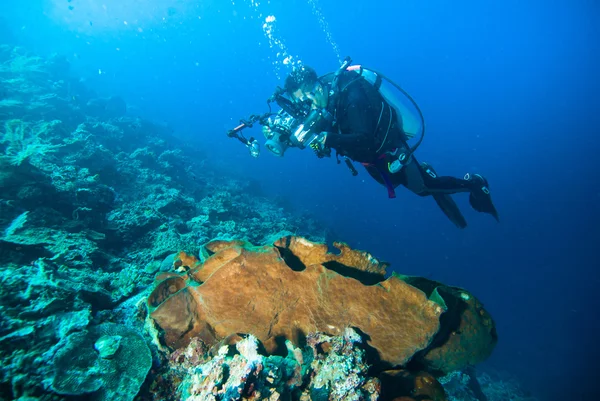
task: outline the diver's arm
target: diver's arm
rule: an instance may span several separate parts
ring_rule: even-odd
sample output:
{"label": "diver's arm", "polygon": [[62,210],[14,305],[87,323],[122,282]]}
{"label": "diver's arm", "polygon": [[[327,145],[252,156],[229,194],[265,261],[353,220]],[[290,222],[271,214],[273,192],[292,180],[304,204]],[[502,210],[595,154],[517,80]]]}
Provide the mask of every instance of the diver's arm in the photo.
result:
{"label": "diver's arm", "polygon": [[325,140],[325,147],[334,149],[356,161],[363,162],[367,162],[371,160],[373,156],[374,150],[373,138],[369,135],[366,135],[362,133],[342,134],[334,133],[327,133]]}
{"label": "diver's arm", "polygon": [[336,149],[344,149],[359,148],[370,147],[373,140],[366,135],[362,133],[344,134],[332,133],[328,132],[326,137],[324,146]]}
{"label": "diver's arm", "polygon": [[351,154],[353,159],[369,159],[375,148],[375,139],[373,133],[375,127],[372,127],[370,122],[374,119],[369,115],[371,109],[365,96],[361,96],[357,92],[355,96],[351,95],[345,101],[341,108],[341,113],[338,114],[338,121],[341,133],[328,133],[325,142],[325,146],[340,150],[344,150]]}

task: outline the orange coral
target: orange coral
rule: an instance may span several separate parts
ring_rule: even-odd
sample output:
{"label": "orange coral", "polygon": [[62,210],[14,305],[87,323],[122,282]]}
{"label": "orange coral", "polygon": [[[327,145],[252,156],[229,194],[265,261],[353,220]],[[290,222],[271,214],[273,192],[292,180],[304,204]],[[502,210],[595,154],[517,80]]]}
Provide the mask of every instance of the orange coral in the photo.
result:
{"label": "orange coral", "polygon": [[189,255],[183,251],[182,251],[180,252],[179,252],[175,259],[173,264],[174,268],[182,267],[186,267],[189,269],[195,268],[200,263],[198,259],[194,256],[193,255]]}
{"label": "orange coral", "polygon": [[[185,271],[158,274],[154,290],[148,299],[149,314],[162,329],[166,344],[173,348],[185,346],[194,337],[200,338],[208,348],[234,333],[249,333],[255,335],[264,345],[268,352],[279,352],[284,338],[300,346],[307,333],[316,332],[338,335],[347,327],[354,327],[364,333],[368,343],[378,354],[376,358],[384,369],[396,366],[405,366],[410,359],[412,368],[441,374],[480,362],[491,354],[497,339],[493,320],[477,299],[466,291],[423,278],[397,275],[384,279],[387,263],[379,261],[366,252],[354,250],[342,243],[335,243],[340,253],[330,253],[326,244],[312,242],[300,237],[289,236],[280,239],[271,246],[255,247],[243,241],[214,241],[206,245],[203,254],[211,255],[203,262],[180,251],[173,266],[186,267]],[[429,377],[410,378],[413,388],[416,379],[419,388],[427,388]],[[395,393],[394,396],[415,396],[414,393]],[[427,398],[441,400],[440,395],[427,394]]]}
{"label": "orange coral", "polygon": [[[367,335],[369,344],[378,353],[383,364],[404,365],[416,353],[429,345],[439,328],[439,317],[443,309],[433,301],[428,300],[423,292],[395,277],[383,280],[377,267],[381,265],[370,255],[345,248],[339,259],[346,261],[353,260],[357,266],[346,266],[335,260],[337,255],[321,252],[325,246],[302,239],[289,241],[294,244],[293,256],[297,260],[310,255],[312,259],[300,269],[290,267],[284,259],[292,260],[292,251],[281,242],[276,246],[255,247],[238,242],[209,244],[206,249],[216,253],[178,279],[170,277],[158,284],[148,300],[151,316],[163,330],[165,342],[174,349],[185,346],[192,337],[199,337],[210,347],[233,333],[251,333],[261,341],[268,352],[277,352],[283,338],[300,345],[307,333],[316,332],[338,335],[347,327],[355,327]],[[335,267],[351,273],[355,270],[380,277],[376,285],[368,285],[327,268],[325,264],[333,261],[337,263]],[[320,254],[322,259],[315,258]]]}

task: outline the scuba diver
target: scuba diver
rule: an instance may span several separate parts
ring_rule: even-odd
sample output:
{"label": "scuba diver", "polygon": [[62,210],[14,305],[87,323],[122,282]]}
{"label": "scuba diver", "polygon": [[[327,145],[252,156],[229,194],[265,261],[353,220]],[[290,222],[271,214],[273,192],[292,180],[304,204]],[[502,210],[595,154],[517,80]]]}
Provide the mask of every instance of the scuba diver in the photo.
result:
{"label": "scuba diver", "polygon": [[[296,67],[286,78],[284,88],[278,88],[268,102],[276,101],[283,109],[276,114],[270,112],[260,116],[252,116],[227,134],[237,138],[248,146],[253,156],[258,156],[258,143],[253,137],[248,140],[240,134],[241,130],[258,121],[263,127],[263,133],[267,139],[266,147],[273,153],[281,157],[288,147],[311,148],[319,158],[331,156],[331,149],[335,150],[337,161],[341,155],[354,176],[358,174],[351,161],[361,163],[375,180],[386,187],[390,198],[395,198],[395,188],[401,185],[420,196],[432,196],[446,216],[459,228],[465,228],[468,224],[450,194],[468,192],[470,205],[477,211],[487,213],[499,221],[498,213],[492,202],[488,182],[482,175],[467,173],[462,179],[449,176],[439,176],[431,166],[417,161],[413,154],[423,139],[425,126],[423,115],[414,100],[405,91],[382,74],[359,66],[350,66],[351,61],[348,57],[338,71],[319,77],[314,69],[307,66]],[[412,102],[421,120],[420,137],[415,145],[410,146],[408,141],[418,134],[405,130],[407,109],[385,92],[381,86],[384,78]]]}

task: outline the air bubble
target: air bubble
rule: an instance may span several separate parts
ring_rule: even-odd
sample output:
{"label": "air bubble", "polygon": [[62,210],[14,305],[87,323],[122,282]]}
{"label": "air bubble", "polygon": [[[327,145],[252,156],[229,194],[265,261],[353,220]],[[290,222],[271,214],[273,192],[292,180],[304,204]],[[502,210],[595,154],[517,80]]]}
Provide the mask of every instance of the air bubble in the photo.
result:
{"label": "air bubble", "polygon": [[[269,48],[274,51],[275,56],[272,63],[276,77],[281,80],[281,71],[283,67],[287,71],[302,64],[301,59],[296,56],[292,56],[288,50],[283,38],[278,34],[277,27],[277,19],[275,15],[268,15],[264,18],[260,8],[260,2],[256,0],[246,0],[247,4],[254,12],[256,18],[262,21],[262,28],[264,36],[268,39]],[[334,41],[327,22],[322,12],[317,0],[306,0],[312,9],[312,14],[316,17],[328,43],[340,63],[342,59],[336,42]]]}

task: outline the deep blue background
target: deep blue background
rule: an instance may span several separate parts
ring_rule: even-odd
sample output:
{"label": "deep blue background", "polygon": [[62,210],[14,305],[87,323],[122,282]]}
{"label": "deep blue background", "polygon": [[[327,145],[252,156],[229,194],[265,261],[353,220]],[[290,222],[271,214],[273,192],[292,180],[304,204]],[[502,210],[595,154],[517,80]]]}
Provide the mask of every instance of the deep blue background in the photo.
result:
{"label": "deep blue background", "polygon": [[385,189],[372,182],[363,170],[356,178],[332,159],[318,160],[308,152],[289,151],[283,160],[265,153],[257,160],[250,158],[242,145],[224,135],[242,117],[265,110],[265,100],[288,70],[274,63],[282,59],[270,45],[261,28],[265,15],[277,16],[276,38],[284,41],[289,51],[322,73],[336,69],[339,61],[308,0],[288,0],[251,6],[250,0],[224,1],[125,1],[9,0],[2,13],[16,40],[41,54],[66,53],[76,73],[103,95],[120,94],[143,115],[169,125],[200,154],[209,153],[208,162],[260,180],[267,194],[287,197],[299,209],[311,209],[338,233],[338,238],[390,262],[399,272],[426,276],[469,289],[484,302],[497,321],[500,342],[488,365],[514,372],[537,395],[546,399],[579,399],[584,392],[591,398],[597,369],[598,266],[599,224],[598,152],[600,148],[600,62],[600,8],[597,1],[414,1],[320,1],[321,10],[340,52],[397,80],[417,99],[427,119],[427,136],[416,156],[434,166],[438,173],[461,176],[469,170],[487,175],[502,223],[471,210],[464,194],[456,197],[470,225],[464,232],[453,227],[430,198],[421,199],[400,188],[397,200],[388,200]]}

